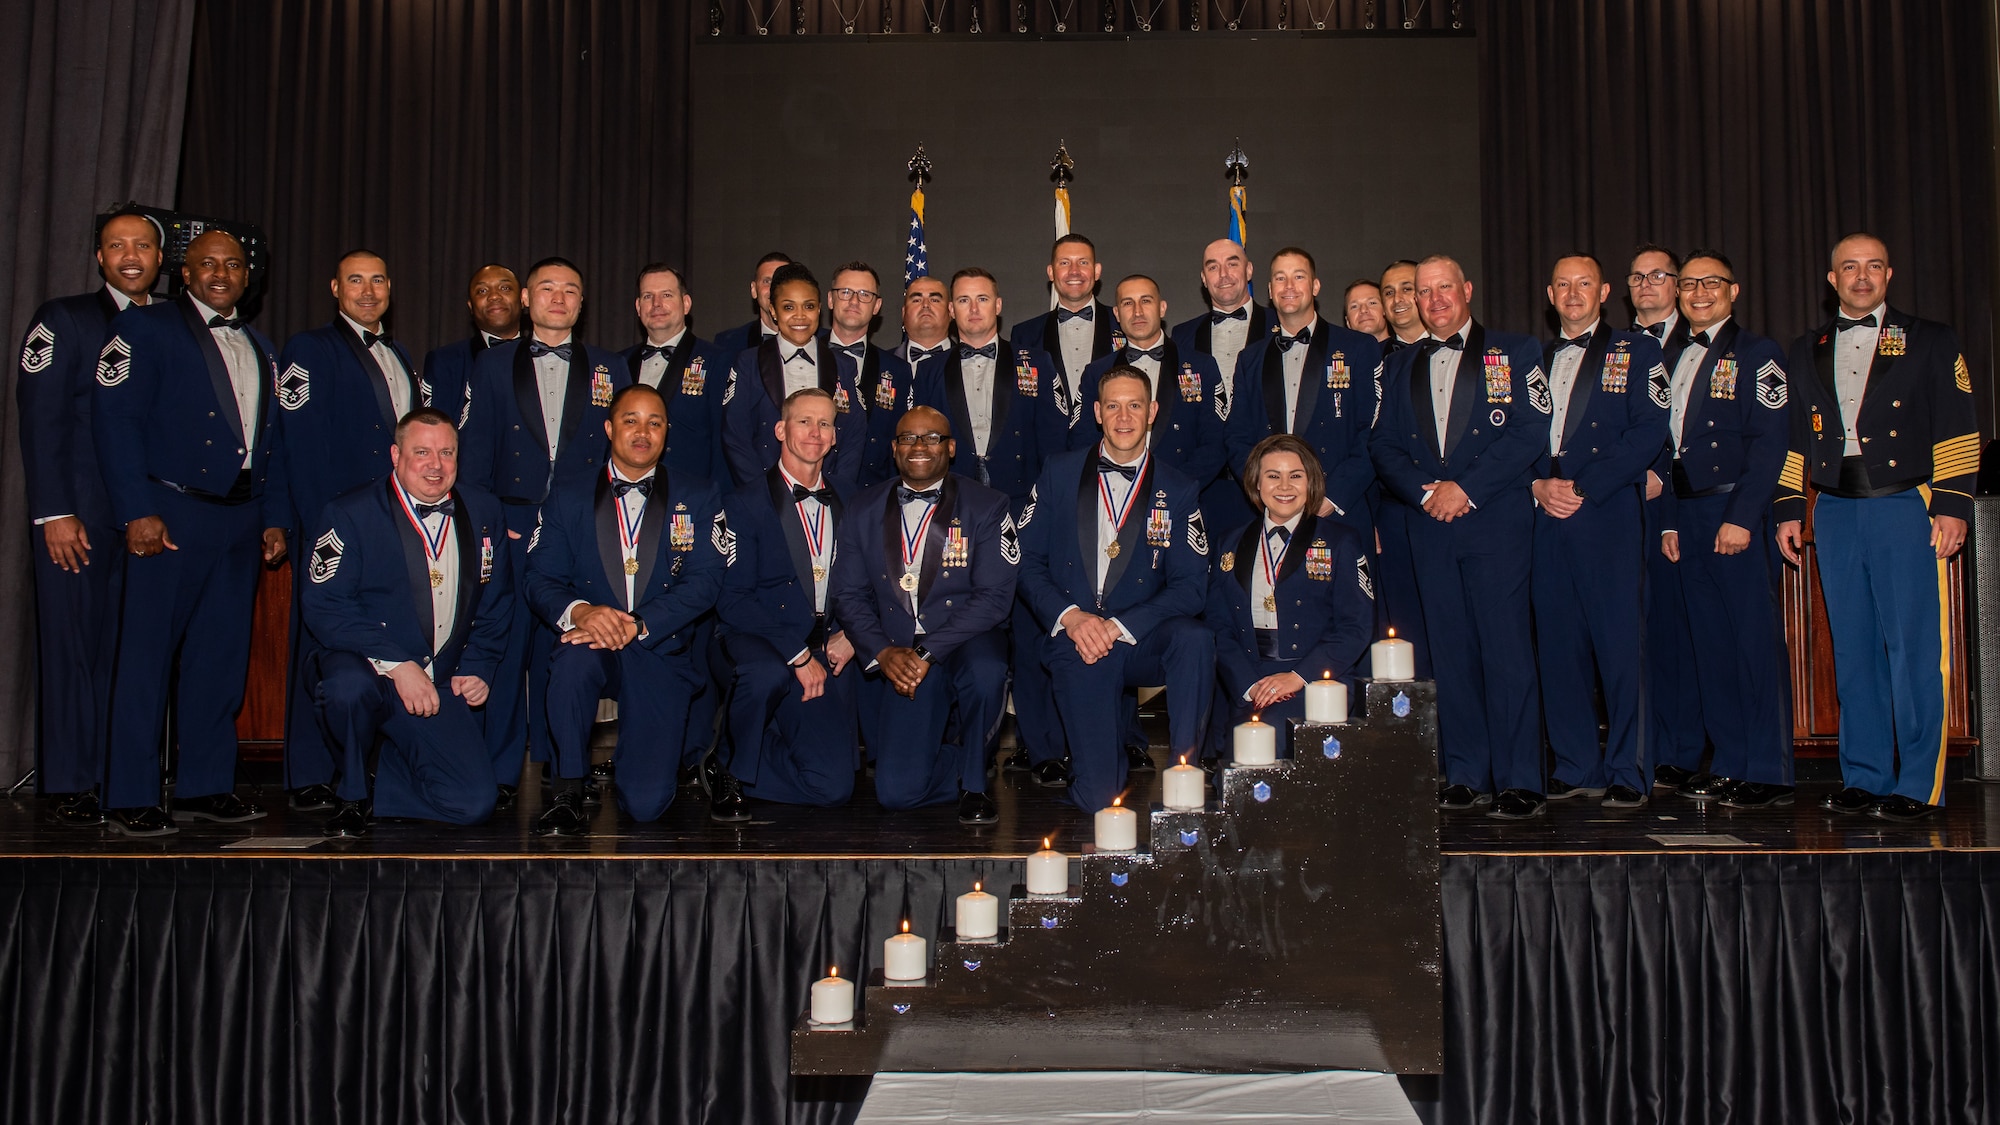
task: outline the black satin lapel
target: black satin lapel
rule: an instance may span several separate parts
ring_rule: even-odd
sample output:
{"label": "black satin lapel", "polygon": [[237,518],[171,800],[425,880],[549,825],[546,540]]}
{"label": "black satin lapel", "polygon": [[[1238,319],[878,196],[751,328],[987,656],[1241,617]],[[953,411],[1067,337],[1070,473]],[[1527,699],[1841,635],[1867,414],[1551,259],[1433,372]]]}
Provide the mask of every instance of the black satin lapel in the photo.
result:
{"label": "black satin lapel", "polygon": [[1468,332],[1459,358],[1449,410],[1444,454],[1447,458],[1454,451],[1468,429],[1475,404],[1485,398],[1484,354],[1485,349],[1483,328],[1475,321]]}
{"label": "black satin lapel", "polygon": [[[1058,325],[1058,313],[1052,308],[1045,317],[1041,345],[1043,351],[1054,359],[1057,365],[1067,373],[1064,362]],[[1069,374],[1077,378],[1081,376],[1081,371]]]}
{"label": "black satin lapel", "polygon": [[[1271,339],[1267,338],[1255,344],[1263,349],[1260,369],[1264,401],[1271,434],[1283,434],[1289,432],[1285,408],[1283,353]],[[1253,345],[1246,343],[1245,352]],[[1239,371],[1242,362],[1239,356]]]}
{"label": "black satin lapel", "polygon": [[593,377],[588,353],[582,342],[573,338],[571,343],[572,351],[564,394],[563,416],[560,425],[561,435],[556,448],[558,452],[569,449],[589,404]]}
{"label": "black satin lapel", "polygon": [[1253,300],[1250,304],[1251,313],[1246,341],[1252,341],[1266,337],[1269,333],[1270,326],[1265,307],[1257,305]]}
{"label": "black satin lapel", "polygon": [[1145,468],[1135,482],[1126,510],[1125,524],[1118,531],[1119,555],[1108,565],[1103,589],[1107,595],[1115,588],[1138,551],[1143,549],[1145,523],[1152,504],[1153,461],[1148,456]]}
{"label": "black satin lapel", "polygon": [[1278,583],[1282,583],[1296,573],[1304,561],[1308,549],[1317,530],[1317,516],[1308,511],[1302,515],[1299,523],[1288,543],[1286,552],[1280,563]]}
{"label": "black satin lapel", "polygon": [[429,582],[430,566],[422,536],[404,511],[393,478],[384,487],[383,495],[393,523],[398,527],[398,538],[404,558],[415,618],[422,626],[422,639],[427,645],[434,634],[435,620]]}
{"label": "black satin lapel", "polygon": [[934,513],[926,532],[923,550],[919,589],[917,593],[919,606],[927,599],[942,567],[943,548],[951,521],[954,517],[957,487],[954,477],[948,474],[941,487],[939,498],[934,507]]}
{"label": "black satin lapel", "polygon": [[[1863,389],[1861,403],[1857,408],[1857,419],[1861,408],[1865,407],[1869,390],[1880,385],[1887,372],[1897,363],[1897,357],[1885,355],[1881,349],[1878,334],[1878,345],[1872,357],[1868,376]],[[1882,314],[1883,322],[1881,328],[1885,329],[1891,325],[1906,326],[1906,321],[1885,306]],[[1834,391],[1837,398],[1837,387]]]}
{"label": "black satin lapel", "polygon": [[517,341],[513,364],[513,379],[516,402],[523,426],[538,442],[545,456],[550,448],[549,437],[545,427],[536,372],[525,341]]}
{"label": "black satin lapel", "polygon": [[[1213,354],[1213,327],[1214,323],[1207,313],[1203,313],[1197,325],[1194,336],[1194,345],[1196,350],[1206,354]],[[1246,341],[1246,351],[1248,345]]]}
{"label": "black satin lapel", "polygon": [[1262,535],[1262,517],[1258,516],[1245,530],[1237,543],[1233,572],[1247,599],[1252,593],[1253,568],[1262,564],[1259,553]]}
{"label": "black satin lapel", "polygon": [[337,319],[334,326],[361,367],[361,371],[366,383],[372,391],[380,413],[393,428],[396,422],[393,403],[385,378],[369,347],[363,344],[353,329],[342,319]]}
{"label": "black satin lapel", "polygon": [[[1814,367],[1821,386],[1825,389],[1824,393],[1832,395],[1838,401],[1837,370],[1834,356],[1837,326],[1830,323],[1823,328],[1820,339],[1813,348]],[[1871,381],[1874,373],[1871,367]]]}
{"label": "black satin lapel", "polygon": [[779,353],[777,341],[774,336],[758,345],[756,354],[759,376],[770,402],[775,406],[781,406],[786,396],[783,372],[783,360]]}
{"label": "black satin lapel", "polygon": [[877,409],[878,395],[882,375],[879,350],[869,343],[864,348],[863,356],[857,364],[856,387],[863,397],[864,409],[871,410]]}
{"label": "black satin lapel", "polygon": [[1310,342],[1302,368],[1297,404],[1293,414],[1293,433],[1303,432],[1311,423],[1324,379],[1330,345],[1326,321],[1318,321],[1314,337]]}
{"label": "black satin lapel", "polygon": [[608,476],[600,475],[597,479],[594,497],[593,520],[601,565],[611,590],[612,602],[622,605],[624,601],[624,580],[622,544],[619,523],[621,517]]}
{"label": "black satin lapel", "polygon": [[1176,401],[1179,397],[1179,370],[1176,350],[1169,339],[1164,345],[1165,349],[1155,381],[1154,393],[1158,409],[1148,434],[1155,433],[1171,426],[1171,418],[1176,408]]}
{"label": "black satin lapel", "polygon": [[627,358],[628,374],[631,381],[636,383],[641,381],[640,375],[643,362],[640,348],[634,348]]}
{"label": "black satin lapel", "polygon": [[108,327],[109,322],[121,311],[116,301],[111,295],[107,286],[100,286],[96,292],[98,308],[104,321],[104,327]]}
{"label": "black satin lapel", "polygon": [[962,363],[955,349],[948,353],[942,375],[946,398],[946,416],[959,455],[953,459],[953,471],[974,472],[978,453],[971,429],[968,400],[965,389]]}
{"label": "black satin lapel", "polygon": [[803,587],[812,583],[810,553],[800,521],[798,503],[793,497],[790,488],[778,466],[774,465],[766,473],[768,494],[781,529],[785,537],[795,574]]}
{"label": "black satin lapel", "polygon": [[1079,555],[1094,578],[1096,552],[1102,548],[1098,541],[1098,474],[1096,470],[1096,458],[1101,455],[1101,446],[1092,447],[1085,457],[1078,485],[1076,515]]}
{"label": "black satin lapel", "polygon": [[[1114,316],[1109,306],[1097,301],[1094,307],[1093,322],[1095,331],[1093,347],[1090,358],[1093,362],[1111,351],[1113,346],[1113,338],[1116,333]],[[1053,312],[1050,319],[1054,319]]]}
{"label": "black satin lapel", "polygon": [[1011,344],[1004,338],[996,338],[996,356],[994,362],[992,396],[990,409],[989,450],[1001,440],[1001,435],[1006,432],[1006,423],[1015,393],[1014,380],[1014,355]]}
{"label": "black satin lapel", "polygon": [[[899,581],[905,570],[902,554],[902,503],[894,486],[885,490],[886,494],[882,527],[885,562],[894,581]],[[897,486],[902,486],[905,482],[899,477],[892,482]]]}
{"label": "black satin lapel", "polygon": [[1437,440],[1437,419],[1431,390],[1432,374],[1431,357],[1424,354],[1420,345],[1409,345],[1413,352],[1409,372],[1409,391],[1413,413],[1419,428],[1419,433],[1427,447],[1434,450],[1442,457],[1443,451]]}
{"label": "black satin lapel", "polygon": [[658,557],[662,529],[671,514],[692,515],[674,508],[677,499],[670,495],[670,484],[664,467],[656,470],[652,497],[648,499],[642,518],[636,549],[639,569],[635,577],[635,605],[628,608],[636,610],[636,601],[641,600],[652,579]]}
{"label": "black satin lapel", "polygon": [[[184,295],[179,301],[181,310],[198,347],[203,355],[211,381],[212,388],[224,417],[230,421],[233,433],[241,434],[243,420],[225,362],[205,320],[190,298]],[[261,352],[251,341],[253,353]]]}
{"label": "black satin lapel", "polygon": [[827,334],[821,333],[818,340],[818,384],[821,389],[839,400],[840,374],[839,361]]}
{"label": "black satin lapel", "polygon": [[[1566,451],[1587,411],[1593,394],[1603,379],[1605,367],[1605,359],[1609,351],[1611,332],[1607,324],[1600,323],[1588,344],[1572,384],[1559,446]],[[1545,374],[1552,373],[1554,363],[1550,362]]]}
{"label": "black satin lapel", "polygon": [[456,513],[453,518],[453,534],[457,549],[458,578],[452,631],[446,644],[458,641],[464,636],[475,614],[478,595],[481,557],[475,539],[470,511],[463,497],[454,490],[452,494]]}

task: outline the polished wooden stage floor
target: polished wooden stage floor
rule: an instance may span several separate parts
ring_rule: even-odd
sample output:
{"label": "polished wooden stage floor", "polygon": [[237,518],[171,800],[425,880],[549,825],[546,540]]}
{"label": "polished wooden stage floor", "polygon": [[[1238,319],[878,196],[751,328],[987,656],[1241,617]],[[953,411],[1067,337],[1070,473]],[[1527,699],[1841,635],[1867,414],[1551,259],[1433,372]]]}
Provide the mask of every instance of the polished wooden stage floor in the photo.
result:
{"label": "polished wooden stage floor", "polygon": [[[993,783],[1001,820],[983,829],[960,826],[951,807],[891,813],[875,803],[868,778],[858,778],[856,800],[840,810],[807,809],[753,802],[754,820],[742,825],[710,822],[700,793],[685,793],[656,824],[636,824],[608,802],[598,810],[590,837],[572,840],[537,837],[532,829],[542,801],[538,784],[526,785],[516,806],[482,827],[456,828],[414,821],[380,821],[364,841],[330,841],[318,837],[323,814],[291,813],[271,767],[245,766],[245,787],[271,814],[249,825],[191,825],[175,836],[135,841],[106,831],[63,828],[49,818],[50,802],[26,796],[0,801],[0,856],[286,856],[302,858],[692,858],[1018,859],[1037,849],[1045,835],[1072,851],[1089,837],[1089,816],[1022,774],[1002,774]],[[1608,811],[1589,798],[1551,803],[1547,815],[1529,822],[1501,822],[1479,814],[1444,814],[1439,841],[1446,855],[1608,855],[1705,852],[2000,851],[2000,786],[1960,780],[1949,784],[1944,814],[1914,826],[1821,811],[1816,803],[1838,786],[1832,780],[1802,781],[1793,807],[1765,810],[1731,810],[1662,795],[1642,810]],[[1145,807],[1158,801],[1158,773],[1135,774],[1132,805]]]}

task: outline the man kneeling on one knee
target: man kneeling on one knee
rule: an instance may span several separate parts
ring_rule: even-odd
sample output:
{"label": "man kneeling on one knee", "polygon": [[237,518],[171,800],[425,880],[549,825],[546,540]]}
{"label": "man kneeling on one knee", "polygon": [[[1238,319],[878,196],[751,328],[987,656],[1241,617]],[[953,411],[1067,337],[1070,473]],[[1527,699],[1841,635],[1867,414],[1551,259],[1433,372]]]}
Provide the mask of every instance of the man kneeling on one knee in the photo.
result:
{"label": "man kneeling on one knee", "polygon": [[506,639],[512,604],[504,521],[498,502],[485,492],[457,486],[458,433],[449,415],[421,407],[400,419],[391,451],[392,474],[377,483],[334,499],[320,518],[302,589],[301,619],[319,643],[317,701],[319,722],[336,755],[338,807],[324,830],[331,836],[361,836],[367,831],[370,757],[375,755],[374,813],[474,825],[489,818],[498,790],[481,730],[469,708],[483,705]]}
{"label": "man kneeling on one knee", "polygon": [[696,620],[717,603],[723,566],[717,543],[723,535],[719,493],[707,480],[683,473],[670,478],[659,466],[667,438],[666,402],[657,390],[642,383],[621,388],[609,403],[610,462],[604,475],[551,493],[528,550],[526,593],[530,607],[560,635],[550,662],[547,702],[556,779],[552,805],[541,817],[538,830],[555,836],[586,832],[583,791],[591,730],[601,697],[618,700],[620,726],[614,761],[620,806],[637,821],[656,820],[675,798],[688,708],[703,679],[690,649]]}

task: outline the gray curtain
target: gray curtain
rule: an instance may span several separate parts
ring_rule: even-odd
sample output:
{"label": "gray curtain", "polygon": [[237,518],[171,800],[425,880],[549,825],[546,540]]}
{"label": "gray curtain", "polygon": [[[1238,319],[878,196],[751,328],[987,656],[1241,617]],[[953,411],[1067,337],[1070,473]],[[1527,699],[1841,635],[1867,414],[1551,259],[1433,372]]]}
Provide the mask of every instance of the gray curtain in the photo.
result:
{"label": "gray curtain", "polygon": [[[0,169],[0,253],[0,309],[6,313],[6,346],[11,349],[22,339],[35,309],[46,299],[87,290],[95,278],[91,242],[92,216],[111,202],[131,199],[171,206],[177,176],[195,0],[8,0],[7,34],[0,37]],[[0,367],[5,373],[4,395],[0,395],[0,638],[10,639],[0,647],[0,785],[10,784],[34,763],[35,714],[33,577],[14,385],[19,365],[10,349]]]}

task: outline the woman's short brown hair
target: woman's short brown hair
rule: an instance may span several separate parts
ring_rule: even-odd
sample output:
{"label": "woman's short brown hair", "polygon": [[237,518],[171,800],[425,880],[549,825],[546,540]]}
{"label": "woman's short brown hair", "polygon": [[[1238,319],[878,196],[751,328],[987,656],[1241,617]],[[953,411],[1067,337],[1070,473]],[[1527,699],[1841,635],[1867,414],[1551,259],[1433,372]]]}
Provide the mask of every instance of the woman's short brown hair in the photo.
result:
{"label": "woman's short brown hair", "polygon": [[1241,481],[1253,508],[1261,512],[1264,507],[1257,484],[1263,458],[1272,453],[1291,453],[1299,458],[1306,472],[1308,492],[1305,512],[1318,514],[1325,496],[1325,479],[1323,469],[1311,448],[1298,437],[1288,434],[1274,434],[1260,441],[1252,450],[1246,460]]}

